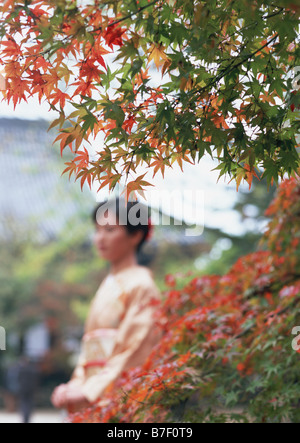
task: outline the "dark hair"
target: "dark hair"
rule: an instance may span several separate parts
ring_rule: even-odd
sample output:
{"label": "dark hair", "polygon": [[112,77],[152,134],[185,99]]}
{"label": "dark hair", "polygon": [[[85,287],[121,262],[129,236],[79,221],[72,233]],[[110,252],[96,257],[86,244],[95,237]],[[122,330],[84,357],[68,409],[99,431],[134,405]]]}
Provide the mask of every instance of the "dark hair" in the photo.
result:
{"label": "dark hair", "polygon": [[98,221],[101,215],[105,215],[108,211],[113,210],[117,218],[117,222],[122,224],[131,235],[141,230],[144,234],[136,249],[138,253],[149,236],[150,227],[149,220],[149,208],[137,201],[129,201],[127,202],[123,199],[118,197],[99,203],[92,213],[92,219],[95,225],[99,224]]}

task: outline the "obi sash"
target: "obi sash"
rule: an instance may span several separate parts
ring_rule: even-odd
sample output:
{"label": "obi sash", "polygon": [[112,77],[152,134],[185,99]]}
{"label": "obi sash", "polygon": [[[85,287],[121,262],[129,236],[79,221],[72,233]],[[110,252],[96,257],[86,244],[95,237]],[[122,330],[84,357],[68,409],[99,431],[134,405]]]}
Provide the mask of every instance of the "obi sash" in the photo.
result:
{"label": "obi sash", "polygon": [[86,333],[83,338],[84,361],[83,366],[86,372],[86,376],[90,377],[91,376],[99,372],[99,368],[104,368],[106,364],[108,359],[111,355],[114,349],[117,332],[117,329],[102,328]]}

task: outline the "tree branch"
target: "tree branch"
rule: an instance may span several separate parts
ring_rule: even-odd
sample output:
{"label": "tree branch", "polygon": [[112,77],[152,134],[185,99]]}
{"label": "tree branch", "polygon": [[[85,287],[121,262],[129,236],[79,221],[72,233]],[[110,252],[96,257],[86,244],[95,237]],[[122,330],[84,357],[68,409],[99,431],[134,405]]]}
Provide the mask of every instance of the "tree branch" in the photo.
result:
{"label": "tree branch", "polygon": [[[133,16],[138,14],[142,12],[150,7],[154,5],[159,1],[161,0],[155,0],[150,3],[149,4],[139,8],[138,10],[131,13],[126,16],[119,19],[109,24],[107,28],[112,27],[116,25],[133,17]],[[102,26],[98,28],[97,28],[90,32],[91,34],[102,30]]]}
{"label": "tree branch", "polygon": [[281,7],[280,10],[268,15],[262,16],[262,19],[266,20],[273,17],[281,14],[285,9],[286,8]]}
{"label": "tree branch", "polygon": [[228,74],[230,73],[238,67],[242,65],[247,61],[254,57],[257,53],[261,52],[264,48],[268,46],[277,39],[278,35],[276,32],[276,35],[271,38],[273,39],[270,40],[260,48],[246,57],[242,60],[235,64],[234,65],[232,61],[228,67],[223,69],[223,71],[213,79],[205,86],[200,89],[193,92],[192,91],[192,95],[199,93],[201,94],[203,92],[213,86],[217,83]]}

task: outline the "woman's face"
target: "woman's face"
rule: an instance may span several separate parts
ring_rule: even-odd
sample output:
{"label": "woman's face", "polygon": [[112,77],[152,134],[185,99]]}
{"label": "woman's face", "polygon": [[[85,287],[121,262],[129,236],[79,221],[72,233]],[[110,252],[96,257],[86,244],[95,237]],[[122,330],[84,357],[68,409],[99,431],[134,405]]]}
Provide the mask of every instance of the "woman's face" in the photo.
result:
{"label": "woman's face", "polygon": [[116,216],[110,213],[105,218],[98,221],[101,223],[96,225],[96,231],[94,239],[96,247],[101,257],[110,262],[115,263],[126,256],[135,253],[138,245],[143,235],[140,231],[131,235],[128,232],[125,226],[119,225],[116,221]]}

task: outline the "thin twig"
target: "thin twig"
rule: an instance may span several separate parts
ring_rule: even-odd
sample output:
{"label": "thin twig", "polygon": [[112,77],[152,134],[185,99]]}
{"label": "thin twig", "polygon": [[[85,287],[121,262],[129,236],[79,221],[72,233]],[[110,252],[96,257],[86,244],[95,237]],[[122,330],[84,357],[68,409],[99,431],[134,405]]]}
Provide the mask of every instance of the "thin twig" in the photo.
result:
{"label": "thin twig", "polygon": [[280,10],[268,15],[264,16],[262,16],[262,19],[266,20],[273,17],[278,15],[282,13],[284,10],[283,6],[281,9],[280,7]]}
{"label": "thin twig", "polygon": [[225,75],[229,74],[235,70],[235,69],[244,64],[244,63],[252,58],[261,51],[268,46],[278,38],[278,34],[276,32],[275,36],[261,47],[254,52],[249,55],[239,62],[232,66],[232,61],[230,64],[227,68],[223,69],[223,71],[213,79],[205,86],[200,89],[193,92],[193,95],[197,93],[201,93],[213,86],[226,76]]}
{"label": "thin twig", "polygon": [[[155,0],[153,1],[147,5],[138,9],[138,10],[131,13],[126,16],[119,19],[109,24],[107,27],[112,27],[122,22],[127,20],[140,13],[152,6],[156,4],[156,3],[161,0]],[[102,26],[100,27],[99,27],[90,32],[91,33],[97,32],[102,30]]]}

